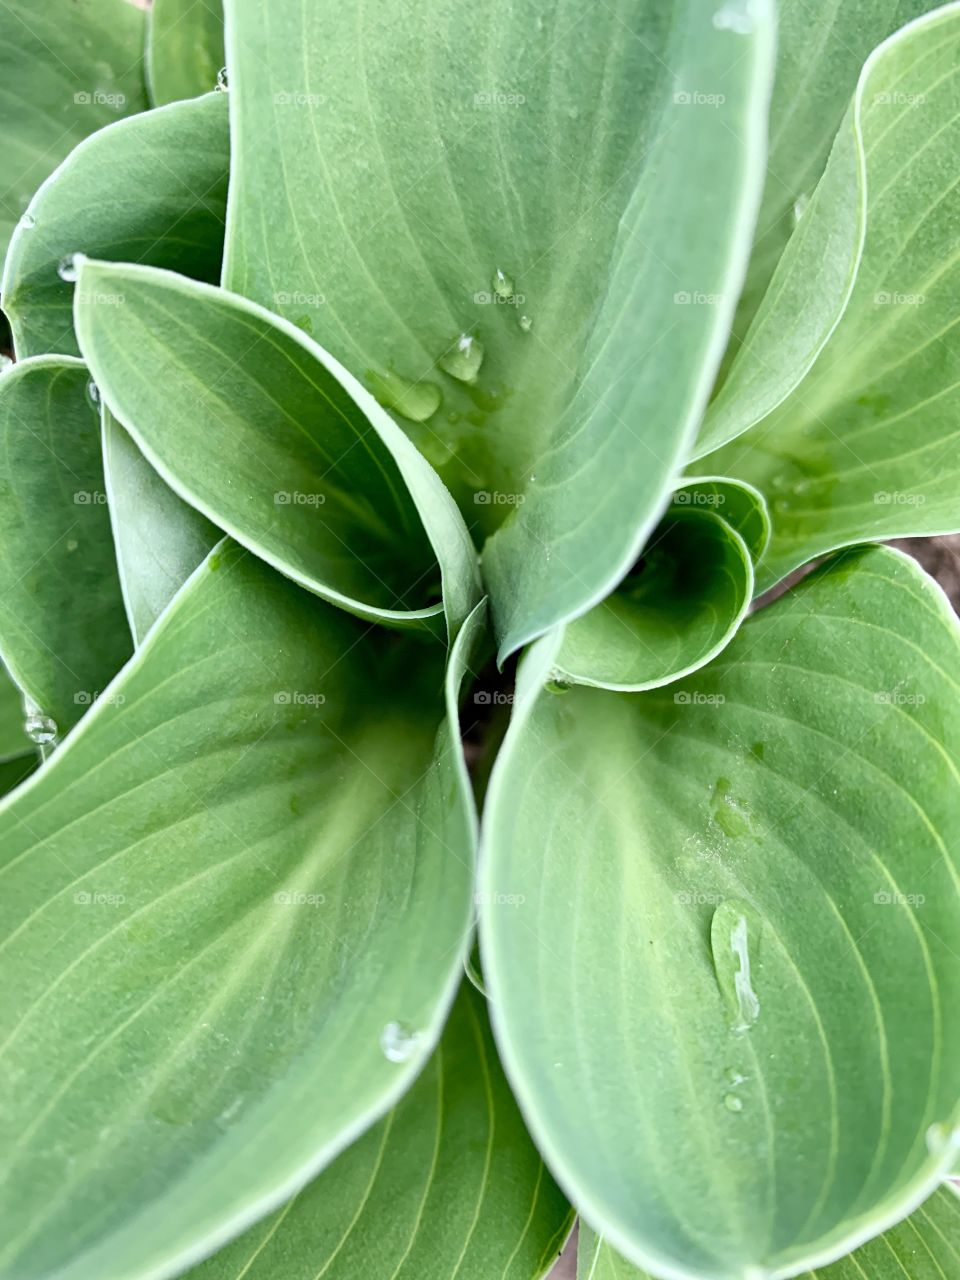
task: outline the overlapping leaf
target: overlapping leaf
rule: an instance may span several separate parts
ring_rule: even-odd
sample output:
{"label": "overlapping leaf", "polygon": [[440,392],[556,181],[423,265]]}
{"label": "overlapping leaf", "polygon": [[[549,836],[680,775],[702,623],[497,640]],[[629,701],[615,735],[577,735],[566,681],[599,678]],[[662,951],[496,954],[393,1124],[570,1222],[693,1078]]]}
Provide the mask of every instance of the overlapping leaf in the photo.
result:
{"label": "overlapping leaf", "polygon": [[134,643],[140,644],[159,615],[222,535],[198,512],[183,502],[157,474],[131,439],[103,403],[102,408],[104,478],[114,536],[119,578]]}
{"label": "overlapping leaf", "polygon": [[473,818],[455,727],[455,693],[480,619],[475,614],[453,654],[444,709],[440,650],[361,624],[302,591],[234,544],[224,543],[199,568],[125,670],[43,772],[0,811],[3,893],[2,955],[9,988],[2,1015],[3,1238],[0,1274],[19,1280],[101,1280],[104,1275],[166,1276],[192,1263],[291,1195],[399,1098],[431,1053],[458,980],[471,910]]}
{"label": "overlapping leaf", "polygon": [[213,91],[224,63],[223,30],[224,17],[222,0],[153,0],[148,19],[147,76],[151,98],[157,106]]}
{"label": "overlapping leaf", "polygon": [[[934,7],[928,0],[791,0],[780,0],[777,9],[777,66],[770,111],[770,133],[766,180],[747,277],[738,305],[725,365],[732,361],[763,300],[779,260],[821,176],[832,145],[865,62],[876,46],[906,23]],[[802,300],[802,310],[782,310],[791,327],[803,333],[817,313],[818,297],[815,287]],[[707,420],[718,430],[721,413]],[[852,178],[850,195],[856,197],[856,179]]]}
{"label": "overlapping leaf", "polygon": [[662,685],[698,669],[721,651],[738,630],[753,596],[754,562],[762,554],[768,530],[765,505],[759,493],[745,486],[710,478],[682,486],[635,569],[605,601],[566,627],[554,667],[555,680],[637,692]]}
{"label": "overlapping leaf", "polygon": [[0,260],[14,228],[36,189],[81,140],[122,116],[147,108],[143,73],[144,13],[123,0],[45,0],[41,5],[29,0],[4,0],[0,13]]}
{"label": "overlapping leaf", "polygon": [[[849,1256],[805,1274],[807,1280],[903,1280],[944,1280],[955,1273],[960,1262],[960,1203],[955,1193],[945,1188],[936,1192],[906,1220],[864,1245]],[[628,1263],[586,1225],[581,1222],[577,1260],[577,1280],[651,1280],[648,1276]]]}
{"label": "overlapping leaf", "polygon": [[402,626],[442,624],[444,607],[452,635],[478,599],[476,555],[462,519],[439,480],[388,416],[342,367],[293,326],[235,295],[150,268],[86,262],[80,268],[75,311],[78,340],[107,404],[163,478],[196,509],[294,580],[361,617]]}
{"label": "overlapping leaf", "polygon": [[329,1280],[479,1280],[534,1280],[546,1274],[569,1229],[572,1212],[530,1141],[498,1061],[483,999],[465,982],[434,1057],[400,1104],[292,1201],[191,1273],[191,1280],[274,1280],[311,1280],[318,1274]]}
{"label": "overlapping leaf", "polygon": [[523,911],[492,907],[480,917],[484,967],[502,1056],[528,1122],[555,1175],[584,1214],[628,1258],[660,1275],[694,1277],[786,1276],[829,1261],[911,1211],[950,1168],[960,1111],[960,1008],[955,943],[960,923],[957,888],[960,636],[946,601],[912,561],[884,548],[850,553],[747,622],[719,660],[671,688],[637,696],[575,688],[562,697],[539,691],[552,663],[553,637],[526,659],[512,725],[488,793],[482,893],[524,900]]}
{"label": "overlapping leaf", "polygon": [[39,357],[18,364],[0,377],[0,556],[0,652],[18,684],[43,716],[51,718],[50,735],[70,729],[131,653],[131,644],[116,566],[104,485],[98,408],[91,394],[89,374],[81,361],[67,357]]}
{"label": "overlapping leaf", "polygon": [[[913,24],[882,47],[868,64],[855,102],[808,213],[809,233],[800,232],[785,254],[746,347],[715,410],[726,423],[719,438],[751,428],[707,459],[706,466],[749,480],[766,494],[772,506],[773,538],[760,576],[763,587],[821,552],[863,539],[949,531],[957,527],[956,421],[958,390],[955,300],[958,268],[954,230],[959,207],[955,159],[960,130],[960,6],[950,5]],[[774,407],[816,356],[811,369],[778,408]],[[855,270],[857,278],[844,310],[845,291]],[[848,256],[863,234],[862,255]],[[853,185],[857,165],[861,170],[859,192]],[[704,445],[719,441],[708,433]]]}
{"label": "overlapping leaf", "polygon": [[229,160],[228,113],[223,95],[211,93],[201,99],[142,114],[108,127],[78,146],[30,201],[28,219],[22,222],[13,238],[3,274],[3,307],[10,319],[19,358],[46,353],[79,354],[72,323],[74,269],[71,260],[75,253],[166,267],[193,278],[213,282],[220,278]]}
{"label": "overlapping leaf", "polygon": [[305,327],[397,413],[486,535],[485,568],[503,654],[605,597],[627,571],[662,512],[717,367],[745,264],[762,179],[764,115],[772,70],[772,6],[764,0],[731,0],[713,15],[697,0],[574,9],[561,5],[471,7],[448,0],[388,0],[368,22],[355,6],[313,6],[296,0],[231,0],[227,35],[235,158],[224,282]]}
{"label": "overlapping leaf", "polygon": [[25,730],[25,717],[22,693],[0,665],[0,795],[6,794],[32,771],[36,763],[36,751],[33,743],[27,736]]}

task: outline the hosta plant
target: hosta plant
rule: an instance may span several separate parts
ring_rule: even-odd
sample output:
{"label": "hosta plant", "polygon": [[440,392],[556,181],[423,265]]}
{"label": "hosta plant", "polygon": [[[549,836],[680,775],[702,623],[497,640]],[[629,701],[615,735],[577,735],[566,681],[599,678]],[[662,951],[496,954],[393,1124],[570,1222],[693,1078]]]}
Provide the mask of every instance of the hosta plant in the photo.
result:
{"label": "hosta plant", "polygon": [[156,0],[148,11],[119,0],[6,0],[0,7],[2,301],[13,359],[0,378],[0,878],[3,1280],[533,1280],[548,1273],[578,1214],[580,1280],[960,1276],[960,1206],[948,1182],[960,1144],[960,634],[946,598],[915,562],[882,542],[960,530],[960,253],[960,5],[908,0],[549,0],[473,6],[446,0]]}

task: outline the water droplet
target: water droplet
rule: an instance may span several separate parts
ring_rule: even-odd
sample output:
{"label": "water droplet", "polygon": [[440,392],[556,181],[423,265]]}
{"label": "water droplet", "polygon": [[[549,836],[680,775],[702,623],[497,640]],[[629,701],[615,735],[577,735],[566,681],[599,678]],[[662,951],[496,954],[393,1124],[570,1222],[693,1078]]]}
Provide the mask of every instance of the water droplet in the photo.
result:
{"label": "water droplet", "polygon": [[753,834],[749,813],[745,804],[732,796],[729,779],[719,778],[714,786],[712,817],[725,835],[731,838],[743,837]]}
{"label": "water droplet", "polygon": [[26,230],[33,229],[36,225],[36,219],[34,215],[28,211],[27,211],[22,214],[19,223],[20,227]]}
{"label": "water droplet", "polygon": [[733,1030],[739,1032],[746,1031],[757,1022],[760,1012],[760,1003],[752,984],[750,946],[756,947],[759,931],[759,922],[755,914],[747,904],[736,900],[725,900],[715,910],[711,925],[711,946],[718,985],[727,1004]]}
{"label": "water droplet", "polygon": [[743,1101],[736,1095],[732,1093],[727,1093],[724,1098],[724,1105],[727,1110],[734,1113],[739,1112],[743,1110]]}
{"label": "water droplet", "polygon": [[741,35],[748,35],[753,32],[755,24],[755,17],[753,0],[731,0],[713,15],[713,25],[715,29],[729,31]]}
{"label": "water droplet", "polygon": [[66,550],[71,553],[75,551],[80,543],[75,539],[68,539],[66,543]]}
{"label": "water droplet", "polygon": [[513,280],[504,273],[501,269],[497,268],[494,273],[493,282],[493,290],[496,296],[502,300],[514,297],[514,285]]}
{"label": "water droplet", "polygon": [[797,199],[793,206],[792,215],[794,226],[798,224],[804,215],[810,203],[810,197],[805,194],[801,194]]}
{"label": "water droplet", "polygon": [[544,686],[545,691],[557,695],[563,695],[569,693],[573,687],[571,683],[561,677],[561,673],[558,673],[546,682]]}
{"label": "water droplet", "polygon": [[24,727],[26,735],[35,743],[39,745],[54,743],[57,737],[58,727],[56,723],[51,717],[44,715],[38,711],[32,711],[26,717]]}
{"label": "water droplet", "polygon": [[391,1022],[386,1025],[381,1033],[380,1040],[381,1049],[388,1060],[395,1063],[403,1063],[408,1061],[414,1054],[418,1046],[420,1038],[418,1034],[399,1022]]}
{"label": "water droplet", "polygon": [[13,366],[14,362],[10,356],[0,353],[0,374],[1,374]]}
{"label": "water droplet", "polygon": [[86,385],[86,397],[89,403],[94,409],[99,410],[101,399],[99,387],[92,379]]}
{"label": "water droplet", "polygon": [[57,273],[61,280],[70,283],[76,282],[79,274],[78,254],[68,254],[61,259],[57,268]]}
{"label": "water droplet", "polygon": [[746,1078],[739,1070],[733,1067],[728,1067],[725,1072],[725,1077],[729,1086],[736,1087],[745,1082]]}
{"label": "water droplet", "polygon": [[484,356],[484,348],[478,339],[468,334],[461,334],[453,346],[439,358],[438,365],[443,371],[460,381],[472,384],[476,381]]}
{"label": "water droplet", "polygon": [[519,327],[523,332],[528,333],[531,331],[533,322],[529,316],[524,314],[519,317]]}
{"label": "water droplet", "polygon": [[224,66],[218,71],[215,88],[216,92],[227,92],[229,88],[228,79],[228,69]]}
{"label": "water droplet", "polygon": [[440,388],[434,383],[422,380],[415,382],[403,378],[393,373],[380,373],[368,371],[367,376],[370,387],[375,397],[384,407],[395,410],[403,416],[413,421],[422,422],[431,417],[440,406],[442,399]]}

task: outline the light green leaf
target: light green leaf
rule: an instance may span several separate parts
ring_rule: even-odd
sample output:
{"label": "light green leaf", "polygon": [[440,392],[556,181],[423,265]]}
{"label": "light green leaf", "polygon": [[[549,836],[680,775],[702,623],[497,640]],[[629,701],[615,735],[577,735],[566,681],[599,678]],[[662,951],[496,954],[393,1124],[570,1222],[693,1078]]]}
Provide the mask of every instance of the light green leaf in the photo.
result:
{"label": "light green leaf", "polygon": [[957,890],[960,629],[945,598],[913,561],[885,548],[850,552],[747,621],[720,659],[670,689],[630,696],[577,687],[561,698],[541,692],[558,638],[548,637],[525,659],[511,726],[487,795],[481,893],[520,896],[523,910],[490,905],[480,914],[483,963],[501,1055],[528,1123],[555,1176],[590,1222],[626,1257],[662,1277],[785,1277],[830,1261],[907,1214],[930,1193],[953,1162],[960,1118],[960,901]]}
{"label": "light green leaf", "polygon": [[435,1055],[399,1105],[296,1198],[191,1273],[191,1280],[311,1280],[320,1273],[325,1280],[396,1280],[533,1280],[546,1274],[569,1230],[573,1214],[529,1139],[497,1058],[484,1000],[464,982]]}
{"label": "light green leaf", "polygon": [[80,141],[108,123],[147,108],[142,62],[145,14],[123,0],[4,0],[0,11],[0,259],[5,252],[14,227],[24,213],[35,190]]}
{"label": "light green leaf", "polygon": [[[933,80],[927,59],[938,47],[943,35],[943,15],[935,15],[896,33],[876,49],[865,62],[851,104],[832,149],[827,172],[809,200],[787,252],[766,293],[729,378],[707,414],[697,446],[698,457],[736,437],[777,408],[807,374],[842,317],[853,290],[863,252],[868,213],[866,149],[872,136],[885,132],[892,110],[912,96],[903,86],[904,78],[912,74]],[[844,10],[844,18],[857,23],[857,9]],[[853,51],[845,42],[839,57],[845,62]],[[827,47],[834,50],[834,32],[827,36]],[[806,31],[809,16],[805,11],[803,24]],[[900,9],[918,8],[904,3]]]}
{"label": "light green leaf", "polygon": [[[721,515],[718,500],[724,496],[714,482],[701,489],[692,486],[680,492],[645,548],[640,564],[605,601],[567,626],[554,666],[554,679],[613,689],[636,691],[660,686],[692,672],[718,654],[732,638],[746,614],[753,595],[754,573],[750,549],[737,531]],[[748,510],[753,517],[760,508],[752,505]]]}
{"label": "light green leaf", "polygon": [[[840,322],[805,378],[775,411],[699,465],[749,480],[772,502],[773,538],[759,577],[763,588],[821,552],[861,540],[951,531],[957,527],[956,419],[960,408],[955,303],[960,273],[954,241],[960,206],[954,159],[960,139],[960,6],[951,5],[917,22],[879,51],[866,72],[852,122],[865,171],[867,201],[865,235],[855,285]],[[836,237],[853,231],[845,192],[851,176],[844,157],[854,149],[849,138],[840,139],[813,204],[826,214],[821,226],[790,245],[770,290],[789,298],[797,280],[836,293],[835,264],[819,238],[829,225]],[[764,363],[786,369],[797,362],[788,326],[779,323],[757,342]],[[793,305],[807,311],[797,294]]]}
{"label": "light green leaf", "polygon": [[225,59],[223,28],[224,20],[222,0],[153,0],[148,19],[147,76],[151,97],[155,104],[160,105],[194,97],[213,90]]}
{"label": "light green leaf", "polygon": [[472,7],[453,0],[384,0],[375,24],[358,22],[354,7],[306,6],[299,0],[230,0],[227,41],[235,157],[224,283],[304,326],[398,414],[484,534],[492,534],[483,557],[502,654],[603,599],[631,566],[662,513],[716,372],[745,267],[762,180],[766,104],[773,63],[772,5],[766,0],[733,0],[713,17],[699,0],[645,0],[625,7]]}
{"label": "light green leaf", "polygon": [[0,813],[4,892],[2,947],[7,985],[0,1034],[6,1092],[0,1112],[6,1153],[0,1274],[20,1280],[103,1280],[103,1276],[165,1277],[188,1266],[287,1199],[397,1101],[432,1053],[461,973],[471,913],[474,818],[455,726],[455,694],[479,621],[471,618],[453,652],[444,709],[440,649],[363,625],[302,591],[237,546],[224,542],[196,571],[135,656],[64,746]]}
{"label": "light green leaf", "polygon": [[51,735],[69,730],[129,656],[131,645],[117,573],[104,488],[98,411],[89,391],[90,376],[81,361],[67,357],[40,357],[17,364],[0,377],[0,651],[13,677],[44,717],[52,718]]}
{"label": "light green leaf", "polygon": [[[747,278],[737,308],[731,341],[723,363],[730,364],[763,301],[782,253],[799,222],[802,236],[810,233],[806,205],[823,172],[829,152],[860,76],[863,62],[888,35],[934,6],[925,0],[781,0],[778,5],[776,74],[770,112],[770,134],[766,181]],[[796,342],[802,333],[809,344],[812,325],[821,304],[829,305],[833,290],[823,291],[823,279],[829,272],[822,267],[817,274],[818,284],[798,300],[804,309],[789,311],[786,298],[780,298],[779,314]],[[714,446],[729,421],[732,403],[739,400],[737,393],[728,393],[706,420]],[[778,373],[798,379],[806,370],[783,367]],[[857,177],[853,174],[847,194],[857,200]],[[839,247],[827,235],[827,250],[836,254]],[[737,381],[743,391],[744,370],[740,368]],[[845,148],[851,141],[845,133],[840,143]]]}
{"label": "light green leaf", "polygon": [[97,257],[163,266],[198,279],[216,283],[220,275],[229,163],[228,105],[221,94],[210,94],[203,98],[120,121],[81,143],[30,201],[28,219],[20,223],[11,243],[2,285],[4,311],[9,317],[19,357],[50,353],[79,354],[72,319],[73,295],[71,257],[78,252]]}
{"label": "light green leaf", "polygon": [[685,479],[674,494],[673,503],[696,509],[713,509],[721,513],[725,522],[737,531],[746,544],[754,561],[761,559],[768,545],[771,531],[768,509],[763,495],[751,485],[719,476],[691,475]]}
{"label": "light green leaf", "polygon": [[292,325],[235,295],[151,268],[84,262],[80,268],[75,309],[77,339],[108,405],[161,476],[185,500],[257,554],[308,589],[362,617],[401,626],[442,624],[444,604],[429,602],[442,586],[451,634],[480,597],[476,555],[463,522],[440,481],[392,421],[346,370]]}
{"label": "light green leaf", "polygon": [[139,645],[164,608],[222,535],[207,519],[180,499],[158,475],[104,403],[102,407],[104,478],[114,537],[120,581],[130,627],[135,643]]}
{"label": "light green leaf", "polygon": [[[942,1280],[956,1273],[960,1256],[960,1204],[948,1188],[937,1191],[905,1220],[833,1264],[804,1273],[805,1280]],[[581,1221],[577,1257],[577,1280],[650,1280],[649,1276],[624,1260],[600,1237]]]}

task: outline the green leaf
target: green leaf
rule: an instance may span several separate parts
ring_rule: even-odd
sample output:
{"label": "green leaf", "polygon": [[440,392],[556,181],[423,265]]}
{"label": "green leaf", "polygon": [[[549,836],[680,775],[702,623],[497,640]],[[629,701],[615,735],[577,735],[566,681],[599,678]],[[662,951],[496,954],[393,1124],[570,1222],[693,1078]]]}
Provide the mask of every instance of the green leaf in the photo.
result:
{"label": "green leaf", "polygon": [[501,1055],[528,1124],[555,1176],[590,1222],[633,1262],[668,1277],[787,1276],[829,1261],[911,1212],[950,1169],[960,1131],[960,1005],[955,944],[960,924],[957,888],[960,629],[945,598],[914,562],[894,551],[875,548],[848,553],[748,620],[720,659],[670,689],[630,696],[577,687],[561,698],[540,692],[559,638],[544,639],[522,667],[513,721],[487,794],[481,893],[522,898],[523,911],[491,905],[480,914],[483,963]]}
{"label": "green leaf", "polygon": [[33,745],[24,733],[24,713],[22,692],[0,664],[0,764],[32,752]]}
{"label": "green leaf", "polygon": [[35,190],[80,141],[107,124],[147,108],[143,74],[144,13],[121,0],[5,0],[0,11],[0,259],[4,254],[15,225],[24,213]]}
{"label": "green leaf", "polygon": [[12,240],[4,271],[2,293],[19,357],[50,353],[80,354],[73,329],[72,255],[78,252],[111,260],[129,260],[168,268],[200,280],[216,282],[220,276],[229,163],[228,107],[223,94],[210,94],[203,98],[120,121],[81,143],[47,181],[30,203],[28,220],[22,221]]}
{"label": "green leaf", "polygon": [[223,27],[224,19],[222,0],[153,0],[148,19],[147,76],[151,97],[156,106],[201,95],[213,90],[225,60]]}
{"label": "green leaf", "polygon": [[227,38],[235,156],[224,283],[301,324],[399,414],[483,533],[495,533],[483,556],[502,654],[603,599],[627,571],[660,517],[716,372],[745,266],[763,174],[764,119],[773,63],[772,4],[732,0],[713,23],[700,0],[648,0],[628,6],[543,10],[498,4],[491,12],[450,0],[384,0],[375,24],[358,22],[355,11],[284,0],[232,0]]}
{"label": "green leaf", "polygon": [[181,500],[158,475],[123,428],[115,420],[106,405],[102,404],[104,478],[113,530],[120,581],[130,627],[135,643],[139,645],[164,608],[222,535],[208,520]]}
{"label": "green leaf", "polygon": [[[750,549],[737,531],[719,513],[724,495],[714,482],[701,489],[693,487],[681,490],[644,550],[640,565],[605,601],[567,626],[554,666],[554,679],[612,689],[638,691],[667,683],[699,668],[720,652],[732,638],[746,614],[753,595],[754,573]],[[762,508],[751,507],[751,517]]]}
{"label": "green leaf", "polygon": [[[943,1280],[956,1272],[960,1256],[960,1207],[955,1193],[947,1188],[937,1191],[905,1220],[847,1256],[828,1266],[805,1273],[805,1280],[923,1280]],[[600,1237],[581,1221],[577,1260],[577,1280],[650,1280],[646,1273],[639,1271],[621,1257]]]}
{"label": "green leaf", "polygon": [[53,732],[63,733],[75,723],[128,657],[131,644],[117,572],[104,487],[98,411],[89,391],[90,376],[81,361],[67,357],[40,357],[19,363],[0,377],[0,652],[15,681],[44,716],[54,720]]}
{"label": "green leaf", "polygon": [[397,1101],[432,1053],[462,972],[472,908],[474,817],[455,725],[455,695],[480,619],[474,615],[453,652],[444,706],[440,649],[360,623],[302,591],[237,546],[224,542],[197,570],[125,669],[53,759],[0,812],[3,879],[2,943],[7,984],[0,1034],[6,1092],[0,1112],[6,1154],[0,1275],[67,1280],[169,1275],[190,1265],[282,1203]]}
{"label": "green leaf", "polygon": [[435,1055],[397,1107],[288,1204],[191,1273],[191,1280],[266,1280],[321,1275],[330,1280],[472,1280],[531,1280],[544,1276],[570,1229],[572,1212],[532,1145],[499,1064],[483,998],[464,982]]}
{"label": "green leaf", "polygon": [[[771,502],[774,535],[759,578],[763,588],[819,553],[861,540],[950,531],[958,527],[955,422],[960,409],[955,306],[960,267],[954,247],[956,218],[960,212],[954,158],[960,139],[960,7],[953,4],[918,21],[887,43],[868,64],[854,107],[810,210],[810,232],[791,243],[772,284],[768,327],[761,312],[755,325],[762,402],[769,367],[776,369],[771,409],[790,381],[781,375],[803,373],[794,343],[811,335],[784,322],[777,298],[792,299],[784,309],[813,316],[818,309],[803,300],[818,290],[842,308],[844,281],[854,270],[857,278],[841,319],[807,375],[777,409],[699,465],[748,480],[762,490]],[[826,236],[850,243],[857,238],[851,159],[859,155],[866,195],[865,233],[859,264],[831,251]],[[749,426],[758,411],[754,406],[738,421],[737,430]],[[828,337],[822,325],[817,342]]]}
{"label": "green leaf", "polygon": [[714,509],[721,513],[726,523],[736,530],[746,544],[755,563],[762,558],[770,539],[770,522],[766,501],[760,492],[746,483],[717,476],[692,475],[686,478],[674,494],[673,503],[695,509]]}
{"label": "green leaf", "polygon": [[75,313],[79,343],[110,408],[164,480],[190,504],[261,557],[310,590],[364,618],[403,626],[442,625],[444,604],[429,602],[442,586],[451,634],[480,597],[475,553],[460,515],[437,477],[397,427],[347,371],[295,327],[235,295],[151,268],[87,262],[80,267]]}
{"label": "green leaf", "polygon": [[[888,35],[932,7],[928,0],[782,0],[778,5],[776,76],[770,110],[770,133],[767,175],[747,277],[737,308],[732,337],[724,360],[726,365],[734,358],[763,300],[782,253],[798,224],[808,234],[807,202],[821,176],[865,60]],[[815,288],[802,298],[802,310],[789,311],[786,298],[780,299],[779,313],[795,340],[808,329],[823,299]],[[707,419],[708,430],[720,434],[730,409],[731,392]],[[852,177],[849,194],[856,197],[856,177]],[[773,368],[769,372],[789,375],[793,370]],[[821,289],[824,269],[817,272]],[[743,383],[743,369],[738,372],[738,383]]]}

